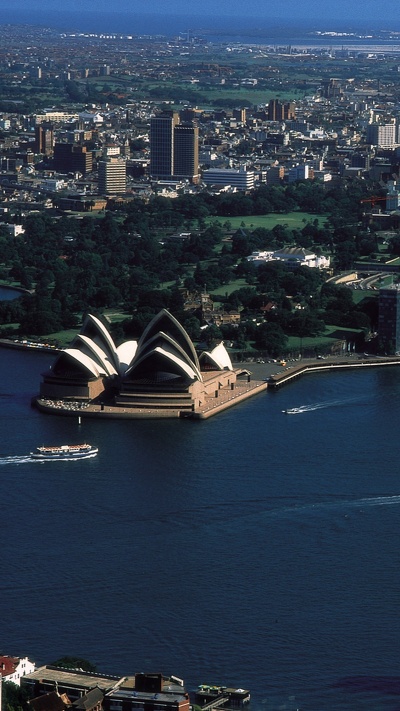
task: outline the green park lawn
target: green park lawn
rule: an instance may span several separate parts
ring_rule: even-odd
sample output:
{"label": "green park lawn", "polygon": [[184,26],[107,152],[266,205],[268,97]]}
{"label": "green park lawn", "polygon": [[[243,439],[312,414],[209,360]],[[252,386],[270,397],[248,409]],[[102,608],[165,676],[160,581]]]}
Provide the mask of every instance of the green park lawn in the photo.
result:
{"label": "green park lawn", "polygon": [[315,349],[323,351],[333,346],[334,340],[344,340],[355,341],[360,336],[361,330],[357,329],[346,328],[339,326],[331,325],[327,325],[324,334],[314,337],[306,337],[302,338],[296,337],[288,337],[287,351]]}
{"label": "green park lawn", "polygon": [[234,230],[244,226],[245,229],[253,229],[261,227],[267,229],[271,229],[276,225],[281,225],[286,226],[290,229],[304,228],[306,222],[312,222],[317,219],[322,226],[325,220],[325,216],[320,214],[315,214],[303,212],[293,212],[285,214],[278,214],[274,213],[265,215],[256,215],[231,217],[221,216],[215,216],[207,218],[208,223],[218,222],[223,225],[229,223]]}
{"label": "green park lawn", "polygon": [[215,289],[212,289],[212,296],[229,296],[233,292],[239,289],[246,287],[251,287],[245,279],[238,279],[227,284],[225,284]]}

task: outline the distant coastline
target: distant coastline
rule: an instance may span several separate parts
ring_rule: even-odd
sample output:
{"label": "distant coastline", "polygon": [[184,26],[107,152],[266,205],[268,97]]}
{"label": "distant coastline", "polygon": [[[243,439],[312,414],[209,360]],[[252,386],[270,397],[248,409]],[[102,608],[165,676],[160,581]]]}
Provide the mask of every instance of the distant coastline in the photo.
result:
{"label": "distant coastline", "polygon": [[[28,9],[16,8],[10,9],[0,8],[0,25],[22,25],[52,28],[62,31],[74,31],[100,33],[117,33],[124,34],[173,37],[189,31],[195,35],[203,36],[212,41],[252,41],[256,43],[277,43],[306,44],[310,46],[315,43],[328,45],[347,44],[351,41],[358,43],[366,41],[366,35],[371,43],[381,42],[389,45],[397,38],[386,39],[400,29],[400,22],[397,26],[392,19],[386,31],[380,27],[367,27],[354,21],[304,20],[297,18],[291,20],[240,16],[176,14],[160,14],[129,12],[107,12],[98,9],[94,12],[82,10],[58,10],[36,7],[34,13]],[[320,35],[331,31],[347,34],[339,36]]]}

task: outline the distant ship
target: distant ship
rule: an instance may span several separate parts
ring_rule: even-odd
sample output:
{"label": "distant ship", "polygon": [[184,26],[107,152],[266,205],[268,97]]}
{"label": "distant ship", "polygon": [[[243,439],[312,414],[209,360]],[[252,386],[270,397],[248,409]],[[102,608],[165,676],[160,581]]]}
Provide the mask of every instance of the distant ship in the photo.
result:
{"label": "distant ship", "polygon": [[35,451],[30,453],[30,456],[35,459],[43,460],[72,459],[82,459],[96,456],[99,449],[89,444],[79,444],[77,445],[44,446],[37,447]]}

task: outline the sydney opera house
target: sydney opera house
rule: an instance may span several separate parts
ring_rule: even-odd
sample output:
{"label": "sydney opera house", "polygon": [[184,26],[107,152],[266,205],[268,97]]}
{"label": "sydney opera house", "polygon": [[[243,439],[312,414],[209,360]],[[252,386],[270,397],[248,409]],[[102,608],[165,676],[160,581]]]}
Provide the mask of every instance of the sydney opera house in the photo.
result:
{"label": "sydney opera house", "polygon": [[101,320],[92,315],[86,316],[81,330],[70,347],[60,352],[50,370],[44,374],[36,404],[42,410],[70,415],[72,402],[86,415],[98,414],[121,417],[185,417],[208,416],[217,410],[222,409],[253,393],[261,383],[250,384],[250,377],[247,371],[233,368],[228,352],[222,342],[209,352],[205,351],[198,355],[190,338],[179,322],[167,310],[161,310],[150,322],[139,340],[128,341],[116,346],[107,328]]}

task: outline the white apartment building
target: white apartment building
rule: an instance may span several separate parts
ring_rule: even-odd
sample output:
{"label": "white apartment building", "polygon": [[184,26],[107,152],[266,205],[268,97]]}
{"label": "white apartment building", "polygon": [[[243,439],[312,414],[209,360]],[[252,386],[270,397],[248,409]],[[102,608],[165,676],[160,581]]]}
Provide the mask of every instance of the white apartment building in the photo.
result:
{"label": "white apartment building", "polygon": [[378,146],[382,148],[393,148],[396,144],[396,127],[395,123],[388,123],[384,124],[376,123],[372,123],[367,126],[367,132],[366,139],[369,144]]}
{"label": "white apartment building", "polygon": [[216,185],[231,186],[240,190],[248,191],[254,188],[255,180],[255,175],[254,171],[247,171],[245,167],[241,166],[238,170],[234,169],[209,169],[203,172],[202,179],[208,185]]}
{"label": "white apartment building", "polygon": [[31,673],[35,670],[35,664],[26,657],[24,658],[12,657],[8,655],[0,655],[0,674],[3,681],[11,681],[20,687],[20,679],[21,677]]}

